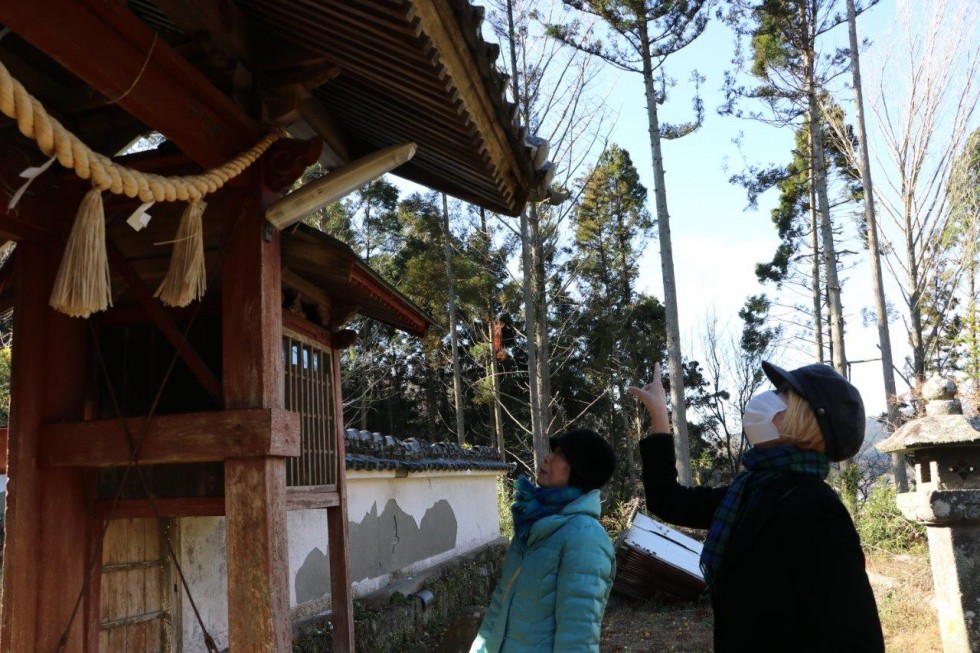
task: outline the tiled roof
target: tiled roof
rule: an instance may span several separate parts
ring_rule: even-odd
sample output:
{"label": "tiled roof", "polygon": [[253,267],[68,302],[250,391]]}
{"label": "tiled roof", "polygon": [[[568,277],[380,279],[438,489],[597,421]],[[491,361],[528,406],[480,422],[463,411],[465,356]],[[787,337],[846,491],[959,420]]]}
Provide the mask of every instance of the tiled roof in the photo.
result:
{"label": "tiled roof", "polygon": [[[529,133],[510,98],[509,75],[499,67],[500,46],[482,38],[485,9],[466,0],[364,0],[360,2],[311,2],[307,0],[235,0],[227,7],[239,26],[248,25],[247,34],[264,36],[268,50],[298,60],[320,57],[338,67],[335,76],[308,90],[345,135],[350,155],[356,157],[411,140],[419,146],[414,158],[393,173],[497,212],[517,216],[527,201],[557,201],[551,187],[556,165],[548,160],[548,142]],[[220,51],[224,42],[215,42],[207,30],[187,30],[156,6],[157,0],[127,0],[127,6],[155,30],[178,45],[189,41],[205,52]],[[273,94],[301,68],[261,66],[268,53],[252,53],[253,95]],[[194,60],[211,76],[218,76],[209,57],[199,56]]]}
{"label": "tiled roof", "polygon": [[462,447],[455,443],[433,443],[417,438],[398,439],[393,436],[347,428],[345,436],[346,464],[347,470],[380,471],[405,471],[409,472],[438,471],[494,470],[507,471],[512,470],[515,465],[501,462],[499,454],[495,448],[483,446]]}

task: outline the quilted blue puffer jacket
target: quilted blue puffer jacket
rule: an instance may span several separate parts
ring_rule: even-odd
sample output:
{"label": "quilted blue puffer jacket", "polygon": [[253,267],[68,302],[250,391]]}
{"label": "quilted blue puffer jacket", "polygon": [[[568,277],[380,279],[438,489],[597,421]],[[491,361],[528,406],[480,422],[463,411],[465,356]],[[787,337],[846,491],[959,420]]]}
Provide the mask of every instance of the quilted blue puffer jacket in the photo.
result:
{"label": "quilted blue puffer jacket", "polygon": [[471,653],[598,652],[602,619],[614,576],[615,556],[608,536],[599,522],[600,500],[599,490],[592,490],[567,505],[557,514],[541,518],[531,526],[526,544],[513,543],[505,558],[501,579],[495,590],[478,635],[471,648]]}

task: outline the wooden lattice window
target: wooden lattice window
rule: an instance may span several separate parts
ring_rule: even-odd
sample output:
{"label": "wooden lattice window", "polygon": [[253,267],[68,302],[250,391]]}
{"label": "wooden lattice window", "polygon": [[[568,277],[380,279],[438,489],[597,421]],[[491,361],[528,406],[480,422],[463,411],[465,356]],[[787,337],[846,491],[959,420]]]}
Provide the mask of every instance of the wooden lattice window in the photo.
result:
{"label": "wooden lattice window", "polygon": [[285,374],[285,409],[302,414],[301,445],[301,456],[287,459],[287,487],[335,487],[337,466],[337,428],[335,422],[335,412],[332,353],[330,349],[298,335],[287,333],[283,340],[283,355]]}

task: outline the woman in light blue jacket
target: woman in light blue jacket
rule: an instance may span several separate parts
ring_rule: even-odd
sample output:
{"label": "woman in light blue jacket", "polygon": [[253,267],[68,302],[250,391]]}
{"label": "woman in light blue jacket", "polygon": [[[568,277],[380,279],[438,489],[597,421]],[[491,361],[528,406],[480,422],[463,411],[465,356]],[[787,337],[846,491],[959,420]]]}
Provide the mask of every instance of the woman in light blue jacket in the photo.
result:
{"label": "woman in light blue jacket", "polygon": [[490,604],[470,653],[489,653],[598,652],[602,618],[614,576],[615,558],[609,538],[598,520],[600,513],[600,488],[611,478],[616,462],[612,447],[596,432],[585,430],[574,430],[550,439],[552,453],[544,457],[535,485],[523,476],[518,479],[512,512],[514,517],[514,537],[504,562],[501,578],[494,591]]}

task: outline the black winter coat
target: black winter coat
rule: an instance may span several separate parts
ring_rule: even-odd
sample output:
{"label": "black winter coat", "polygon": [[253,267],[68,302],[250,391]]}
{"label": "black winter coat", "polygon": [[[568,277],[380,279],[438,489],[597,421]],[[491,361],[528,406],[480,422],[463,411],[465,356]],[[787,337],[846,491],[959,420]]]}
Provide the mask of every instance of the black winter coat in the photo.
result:
{"label": "black winter coat", "polygon": [[[766,489],[760,504],[740,520],[726,545],[711,596],[714,612],[714,652],[808,652],[813,653],[884,652],[884,643],[875,601],[865,570],[865,559],[851,517],[833,490],[819,478],[802,474],[788,474],[786,479],[771,483]],[[684,487],[677,483],[673,442],[669,434],[651,434],[639,441],[648,511],[670,523],[707,530],[728,488]]]}

